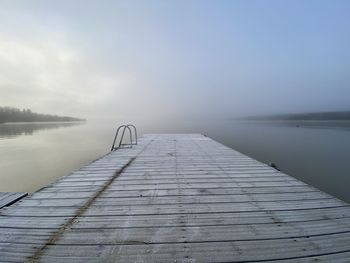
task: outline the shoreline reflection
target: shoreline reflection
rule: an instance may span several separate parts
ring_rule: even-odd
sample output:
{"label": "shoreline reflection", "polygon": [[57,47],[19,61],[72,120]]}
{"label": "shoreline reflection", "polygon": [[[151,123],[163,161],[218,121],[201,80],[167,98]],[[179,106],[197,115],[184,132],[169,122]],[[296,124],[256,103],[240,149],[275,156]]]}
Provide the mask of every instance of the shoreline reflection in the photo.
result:
{"label": "shoreline reflection", "polygon": [[16,138],[22,136],[30,136],[32,135],[36,132],[42,130],[48,130],[74,126],[86,124],[84,122],[35,122],[33,123],[4,123],[0,124],[0,140],[3,139],[11,139]]}

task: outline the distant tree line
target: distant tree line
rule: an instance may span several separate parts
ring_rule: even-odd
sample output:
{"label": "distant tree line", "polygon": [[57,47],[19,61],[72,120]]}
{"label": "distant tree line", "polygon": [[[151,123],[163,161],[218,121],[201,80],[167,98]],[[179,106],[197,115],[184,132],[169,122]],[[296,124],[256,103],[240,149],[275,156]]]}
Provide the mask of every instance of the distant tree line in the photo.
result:
{"label": "distant tree line", "polygon": [[60,116],[44,114],[36,113],[33,112],[29,109],[21,109],[10,107],[0,107],[0,123],[11,122],[64,122],[79,121],[83,121],[84,119],[70,117],[64,116]]}
{"label": "distant tree line", "polygon": [[336,112],[316,112],[310,113],[288,114],[272,115],[268,116],[257,116],[247,117],[243,119],[252,120],[350,120],[350,111],[338,111]]}

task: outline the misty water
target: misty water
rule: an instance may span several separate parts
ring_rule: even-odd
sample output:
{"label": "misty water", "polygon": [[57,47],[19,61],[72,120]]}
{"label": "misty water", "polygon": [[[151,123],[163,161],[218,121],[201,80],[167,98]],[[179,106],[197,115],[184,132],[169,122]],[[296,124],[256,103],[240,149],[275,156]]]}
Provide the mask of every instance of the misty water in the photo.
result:
{"label": "misty water", "polygon": [[[265,163],[273,162],[284,172],[327,192],[350,203],[350,193],[349,189],[350,177],[350,121],[272,121],[268,122],[258,121],[209,120],[201,121],[195,120],[181,121],[172,120],[168,123],[160,122],[136,122],[140,135],[144,133],[181,132],[202,133],[224,144]],[[89,123],[32,123],[0,124],[0,192],[19,191],[33,192],[64,176],[108,152],[118,123]]]}

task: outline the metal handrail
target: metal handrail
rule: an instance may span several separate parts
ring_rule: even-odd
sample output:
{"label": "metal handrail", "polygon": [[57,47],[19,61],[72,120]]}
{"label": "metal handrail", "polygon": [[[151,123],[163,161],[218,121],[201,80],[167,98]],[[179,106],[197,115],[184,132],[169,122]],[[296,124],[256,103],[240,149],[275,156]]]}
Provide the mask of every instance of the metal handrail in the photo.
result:
{"label": "metal handrail", "polygon": [[[125,125],[120,125],[118,128],[114,138],[112,146],[111,151],[115,150],[121,147],[124,144],[122,144],[124,136],[126,129],[128,129],[130,138],[130,142],[132,142],[132,133],[130,127],[128,127]],[[116,141],[120,131],[123,128],[121,137],[119,141],[118,147],[115,147]],[[130,144],[131,146],[131,143]]]}
{"label": "metal handrail", "polygon": [[[127,124],[129,125],[120,125],[117,130],[115,135],[111,149],[111,151],[117,150],[117,149],[122,147],[120,146],[129,145],[131,148],[132,146],[137,144],[137,130],[135,126],[131,124]],[[126,130],[130,131],[129,132],[129,138],[130,142],[125,144],[122,143],[124,138],[124,135]],[[119,133],[120,132],[123,127],[121,138],[120,138],[118,146],[116,148],[116,143]],[[132,127],[134,131],[135,137],[135,142],[134,144],[132,132],[130,127]]]}
{"label": "metal handrail", "polygon": [[134,133],[135,143],[131,141],[131,144],[136,145],[137,145],[138,141],[137,143],[138,138],[137,133],[137,129],[135,125],[131,124],[127,124],[126,126],[128,127],[132,127],[134,131]]}
{"label": "metal handrail", "polygon": [[[121,146],[126,144],[122,144],[126,128],[127,130],[128,128],[130,139],[129,137],[130,141],[129,145],[132,145],[132,132],[130,128],[131,127],[125,126],[123,130],[122,135],[120,140],[119,145],[118,147],[122,147]],[[128,145],[127,143],[126,145]]]}

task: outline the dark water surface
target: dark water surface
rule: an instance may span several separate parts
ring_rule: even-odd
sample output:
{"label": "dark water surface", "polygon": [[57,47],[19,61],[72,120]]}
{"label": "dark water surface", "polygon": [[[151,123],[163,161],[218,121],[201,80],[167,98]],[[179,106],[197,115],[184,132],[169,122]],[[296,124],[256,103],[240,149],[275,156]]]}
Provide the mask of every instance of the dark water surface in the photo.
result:
{"label": "dark water surface", "polygon": [[[135,122],[139,129],[139,133],[186,132],[201,133],[254,158],[266,163],[273,162],[284,172],[327,192],[350,203],[350,121],[284,121],[258,122],[217,120],[197,121],[173,121],[167,123],[151,123]],[[65,175],[108,152],[111,144],[116,127],[110,124],[84,123],[23,123],[19,124],[0,124],[0,191],[34,191]]]}

